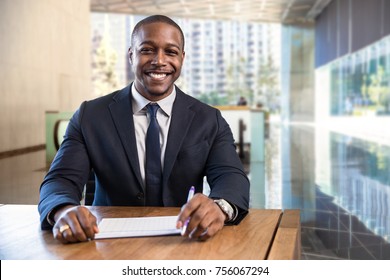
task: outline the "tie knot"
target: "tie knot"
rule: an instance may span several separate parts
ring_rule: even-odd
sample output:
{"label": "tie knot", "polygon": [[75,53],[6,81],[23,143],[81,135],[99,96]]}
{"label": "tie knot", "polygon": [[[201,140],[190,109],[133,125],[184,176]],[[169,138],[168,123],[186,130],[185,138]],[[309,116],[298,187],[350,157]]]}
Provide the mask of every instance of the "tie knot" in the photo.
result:
{"label": "tie knot", "polygon": [[157,110],[159,109],[159,105],[156,103],[149,103],[146,107],[150,115],[155,118],[156,116]]}

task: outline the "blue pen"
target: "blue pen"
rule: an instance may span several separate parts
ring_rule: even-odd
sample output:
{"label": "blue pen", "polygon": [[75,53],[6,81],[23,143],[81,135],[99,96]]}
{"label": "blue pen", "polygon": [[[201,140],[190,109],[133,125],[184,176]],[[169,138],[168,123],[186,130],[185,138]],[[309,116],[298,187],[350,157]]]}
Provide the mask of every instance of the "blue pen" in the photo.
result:
{"label": "blue pen", "polygon": [[[189,191],[187,201],[187,203],[191,200],[194,195],[195,191],[195,187],[193,186],[192,186]],[[181,235],[185,235],[184,234],[187,228],[190,218],[188,218],[185,222],[181,232]]]}

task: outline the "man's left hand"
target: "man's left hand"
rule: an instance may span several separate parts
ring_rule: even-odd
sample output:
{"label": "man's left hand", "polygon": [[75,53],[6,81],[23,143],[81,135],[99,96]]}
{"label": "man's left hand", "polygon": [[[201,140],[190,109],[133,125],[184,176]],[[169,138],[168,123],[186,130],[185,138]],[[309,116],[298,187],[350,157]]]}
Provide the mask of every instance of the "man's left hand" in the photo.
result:
{"label": "man's left hand", "polygon": [[186,220],[189,219],[189,222],[185,231],[182,235],[193,239],[206,240],[215,235],[219,231],[223,228],[225,221],[227,217],[213,200],[206,196],[199,193],[194,195],[192,199],[183,206],[181,211],[178,217],[177,228],[182,228],[184,225]]}

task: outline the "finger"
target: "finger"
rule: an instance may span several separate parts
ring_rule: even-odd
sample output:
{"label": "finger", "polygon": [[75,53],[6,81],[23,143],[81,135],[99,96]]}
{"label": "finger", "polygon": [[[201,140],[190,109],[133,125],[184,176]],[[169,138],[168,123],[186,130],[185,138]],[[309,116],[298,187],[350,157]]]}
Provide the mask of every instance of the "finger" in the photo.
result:
{"label": "finger", "polygon": [[[83,207],[81,208],[77,215],[81,229],[84,232],[79,234],[81,235],[76,237],[81,241],[85,241],[89,239],[93,239],[96,232],[97,233],[98,232],[97,221],[96,217],[95,217],[87,208]],[[85,240],[84,238],[84,234],[85,236]]]}
{"label": "finger", "polygon": [[76,237],[74,236],[72,226],[70,225],[68,226],[70,227],[62,232],[62,237],[65,242],[63,243],[73,243],[78,241]]}
{"label": "finger", "polygon": [[70,226],[63,218],[62,221],[58,221],[53,228],[53,234],[54,238],[58,240],[62,243],[65,244],[70,242],[74,242],[74,238],[72,236],[72,231]]}
{"label": "finger", "polygon": [[223,228],[224,224],[223,222],[218,220],[214,220],[204,229],[200,227],[197,228],[194,232],[190,234],[190,238],[195,239],[197,239],[201,241],[204,241],[214,236],[215,235]]}
{"label": "finger", "polygon": [[[71,234],[69,234],[69,238],[67,238],[70,242],[87,241],[88,239],[83,229],[83,228],[78,219],[76,221],[72,220],[71,224],[70,222],[71,230]],[[64,237],[68,237],[68,235],[64,235]]]}
{"label": "finger", "polygon": [[62,243],[69,243],[63,238],[62,233],[61,231],[60,233],[59,227],[55,226],[54,226],[52,230],[54,239],[58,240],[59,241]]}
{"label": "finger", "polygon": [[208,214],[208,210],[207,206],[204,206],[197,208],[195,212],[193,212],[189,221],[186,232],[185,231],[184,236],[188,236],[190,238],[195,238],[199,236],[207,227],[211,221],[207,216]]}
{"label": "finger", "polygon": [[194,202],[195,197],[190,201],[188,202],[184,205],[183,206],[178,216],[178,222],[181,222],[183,225],[185,222],[191,215],[197,207],[197,205],[196,201]]}
{"label": "finger", "polygon": [[189,238],[194,239],[198,238],[202,235],[208,234],[207,233],[209,228],[210,228],[214,221],[214,219],[213,215],[210,214],[210,212],[206,212],[202,213],[199,213],[200,217],[200,219],[199,221],[195,221],[197,222],[196,226],[192,229],[193,228],[189,228],[191,231],[189,235]]}
{"label": "finger", "polygon": [[208,239],[212,237],[223,228],[223,226],[212,224],[214,225],[209,226],[206,231],[199,235],[198,240],[202,241],[206,241]]}
{"label": "finger", "polygon": [[179,228],[183,227],[183,226],[186,222],[193,214],[199,207],[201,205],[204,198],[202,196],[206,197],[205,196],[201,194],[195,194],[194,197],[181,208],[181,212],[179,213],[176,227]]}
{"label": "finger", "polygon": [[188,218],[183,222],[182,221],[184,216],[183,212],[186,206],[186,204],[184,204],[181,208],[180,212],[177,219],[176,228],[178,229],[183,228],[183,227],[185,223],[185,222]]}

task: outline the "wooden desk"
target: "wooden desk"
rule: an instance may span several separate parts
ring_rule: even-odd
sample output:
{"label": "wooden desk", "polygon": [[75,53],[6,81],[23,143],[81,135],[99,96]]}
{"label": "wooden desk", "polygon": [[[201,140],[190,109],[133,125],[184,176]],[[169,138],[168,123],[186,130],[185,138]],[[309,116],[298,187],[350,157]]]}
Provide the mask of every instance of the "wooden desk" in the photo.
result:
{"label": "wooden desk", "polygon": [[[88,242],[64,245],[53,239],[51,231],[44,231],[40,229],[39,217],[36,205],[5,205],[0,208],[0,259],[96,259],[182,259],[186,260],[193,259],[243,259],[247,260],[254,259],[300,259],[300,223],[298,210],[269,210],[251,209],[247,217],[237,226],[225,226],[217,235],[205,242],[189,240],[179,236],[169,236],[96,240]],[[99,221],[104,217],[135,217],[169,215],[177,215],[180,208],[138,207],[89,207],[97,217]]]}

